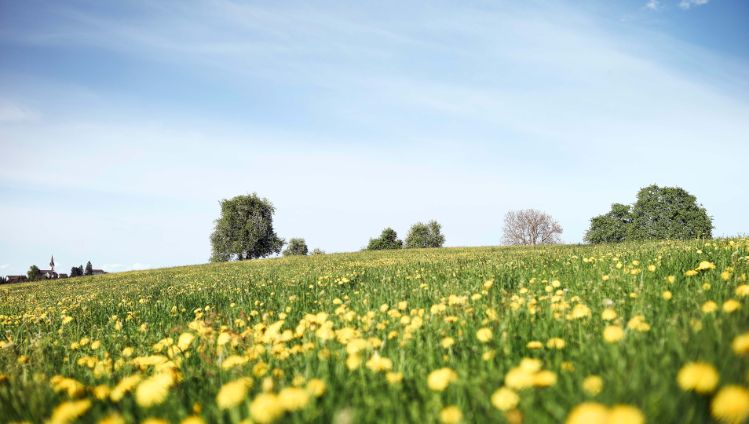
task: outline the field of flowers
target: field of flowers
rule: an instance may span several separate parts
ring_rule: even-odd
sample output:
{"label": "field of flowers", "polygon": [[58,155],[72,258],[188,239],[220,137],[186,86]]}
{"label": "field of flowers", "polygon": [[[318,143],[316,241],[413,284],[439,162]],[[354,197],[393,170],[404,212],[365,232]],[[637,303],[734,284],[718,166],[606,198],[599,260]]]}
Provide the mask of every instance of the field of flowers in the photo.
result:
{"label": "field of flowers", "polygon": [[531,248],[462,248],[353,253],[214,264],[0,287],[0,422],[121,422],[178,423],[362,422],[657,423],[746,422],[749,412],[749,239]]}

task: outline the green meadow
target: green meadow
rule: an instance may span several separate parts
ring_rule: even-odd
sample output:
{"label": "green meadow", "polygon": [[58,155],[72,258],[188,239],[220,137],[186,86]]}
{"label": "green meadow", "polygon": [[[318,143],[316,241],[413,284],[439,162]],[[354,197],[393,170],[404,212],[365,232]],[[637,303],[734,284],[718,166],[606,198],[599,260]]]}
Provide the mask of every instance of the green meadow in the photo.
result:
{"label": "green meadow", "polygon": [[724,239],[707,241],[629,243],[615,245],[417,249],[251,260],[0,286],[0,419],[4,422],[184,422],[263,423],[476,422],[544,423],[577,422],[668,423],[743,422],[749,412],[749,333],[749,239]]}

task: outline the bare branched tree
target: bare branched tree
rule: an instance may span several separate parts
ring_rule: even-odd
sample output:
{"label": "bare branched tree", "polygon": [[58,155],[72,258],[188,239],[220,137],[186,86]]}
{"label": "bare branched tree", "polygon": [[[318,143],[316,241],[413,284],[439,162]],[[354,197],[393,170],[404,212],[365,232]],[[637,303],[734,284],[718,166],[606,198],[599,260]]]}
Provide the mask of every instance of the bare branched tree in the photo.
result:
{"label": "bare branched tree", "polygon": [[510,211],[505,215],[503,242],[510,245],[526,245],[549,244],[558,243],[563,230],[559,223],[546,213],[533,209],[524,209],[526,210]]}

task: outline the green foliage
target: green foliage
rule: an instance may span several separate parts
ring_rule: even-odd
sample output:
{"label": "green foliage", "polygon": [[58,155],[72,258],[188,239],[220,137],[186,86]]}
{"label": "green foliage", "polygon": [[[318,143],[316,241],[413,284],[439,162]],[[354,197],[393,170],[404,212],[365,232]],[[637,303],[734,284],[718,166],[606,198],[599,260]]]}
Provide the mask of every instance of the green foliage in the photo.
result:
{"label": "green foliage", "polygon": [[637,201],[633,206],[618,204],[613,204],[610,213],[591,218],[591,226],[585,236],[585,240],[592,243],[607,243],[638,240],[695,239],[693,238],[708,239],[712,237],[712,221],[704,207],[696,203],[696,198],[680,187],[658,187],[656,184],[640,189],[637,195]]}
{"label": "green foliage", "polygon": [[88,275],[87,276],[93,275],[93,267],[90,261],[88,261],[86,265],[84,275]]}
{"label": "green foliage", "polygon": [[32,265],[27,272],[27,276],[28,280],[33,281],[43,278],[39,268],[35,265]]}
{"label": "green foliage", "polygon": [[609,243],[622,242],[626,240],[632,224],[633,218],[631,206],[617,203],[612,204],[611,211],[604,215],[597,216],[591,219],[591,225],[585,236],[585,241],[592,243]]}
{"label": "green foliage", "polygon": [[379,237],[377,238],[370,239],[366,250],[378,250],[401,249],[403,245],[403,241],[398,239],[396,231],[389,227],[384,229]]}
{"label": "green foliage", "polygon": [[273,227],[273,215],[275,210],[271,202],[264,198],[260,198],[254,193],[250,195],[242,195],[229,199],[225,199],[220,202],[221,210],[221,217],[215,221],[215,228],[210,238],[212,247],[211,262],[217,262],[250,259],[263,257],[281,252],[284,241],[275,234]]}
{"label": "green foliage", "polygon": [[311,255],[324,255],[325,253],[326,252],[319,248],[316,248],[312,250]]}
{"label": "green foliage", "polygon": [[283,256],[304,256],[308,254],[308,248],[304,239],[302,238],[292,238],[289,242],[287,248],[283,252]]}
{"label": "green foliage", "polygon": [[433,220],[426,224],[419,222],[413,225],[409,231],[405,241],[405,248],[435,248],[442,247],[445,241],[445,237],[441,232],[441,225]]}
{"label": "green foliage", "polygon": [[70,277],[78,277],[83,275],[84,273],[84,269],[83,265],[78,266],[80,267],[72,267],[70,273]]}

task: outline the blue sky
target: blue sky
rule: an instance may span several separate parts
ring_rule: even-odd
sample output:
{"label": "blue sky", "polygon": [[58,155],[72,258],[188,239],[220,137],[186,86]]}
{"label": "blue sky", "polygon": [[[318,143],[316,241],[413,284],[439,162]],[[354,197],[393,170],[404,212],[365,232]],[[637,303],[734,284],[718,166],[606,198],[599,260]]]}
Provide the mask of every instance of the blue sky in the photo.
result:
{"label": "blue sky", "polygon": [[679,185],[694,194],[714,218],[716,236],[748,233],[749,191],[746,186],[749,128],[749,2],[728,0],[379,2],[88,1],[0,2],[0,274],[24,273],[30,264],[45,265],[53,252],[61,270],[88,261],[112,271],[206,262],[210,252],[209,237],[220,199],[255,191],[276,205],[275,228],[281,237],[305,237],[309,245],[331,252],[358,250],[388,225],[403,236],[412,222],[435,219],[442,223],[448,246],[499,245],[504,214],[511,209],[534,207],[552,214],[564,227],[564,242],[580,242],[592,216],[606,212],[612,202],[632,202],[638,189],[648,184]]}

